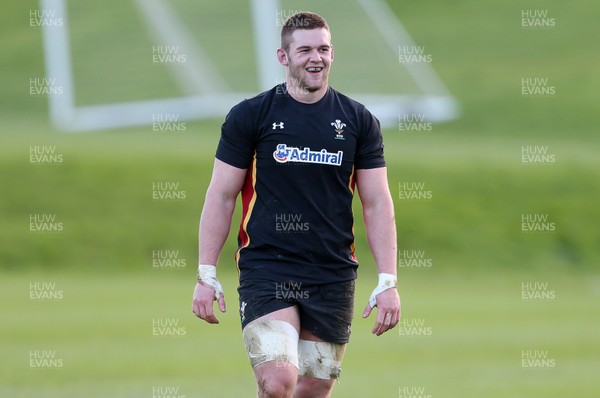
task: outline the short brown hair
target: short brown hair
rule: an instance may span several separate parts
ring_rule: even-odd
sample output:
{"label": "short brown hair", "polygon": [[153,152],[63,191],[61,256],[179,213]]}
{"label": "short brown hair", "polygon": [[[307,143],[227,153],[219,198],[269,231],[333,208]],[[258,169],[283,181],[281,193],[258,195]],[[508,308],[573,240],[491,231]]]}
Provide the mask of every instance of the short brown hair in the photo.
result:
{"label": "short brown hair", "polygon": [[308,30],[323,28],[329,31],[329,27],[325,19],[316,13],[308,12],[299,12],[287,18],[283,24],[281,31],[281,46],[286,52],[289,51],[290,39],[294,31],[301,29]]}

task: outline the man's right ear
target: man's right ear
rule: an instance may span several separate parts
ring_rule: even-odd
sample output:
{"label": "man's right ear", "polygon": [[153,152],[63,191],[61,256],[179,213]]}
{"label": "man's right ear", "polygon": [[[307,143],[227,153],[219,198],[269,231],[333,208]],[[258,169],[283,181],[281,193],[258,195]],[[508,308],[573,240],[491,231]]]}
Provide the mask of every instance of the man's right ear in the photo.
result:
{"label": "man's right ear", "polygon": [[279,48],[277,51],[277,57],[280,64],[284,66],[288,66],[289,64],[289,62],[287,54],[282,48]]}

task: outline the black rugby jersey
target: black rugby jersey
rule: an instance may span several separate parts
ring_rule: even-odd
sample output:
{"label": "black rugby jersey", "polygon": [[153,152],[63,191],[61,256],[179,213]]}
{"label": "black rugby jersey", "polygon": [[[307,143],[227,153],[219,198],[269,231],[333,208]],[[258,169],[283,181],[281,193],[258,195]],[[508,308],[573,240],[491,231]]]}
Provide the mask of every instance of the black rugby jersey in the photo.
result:
{"label": "black rugby jersey", "polygon": [[247,279],[269,280],[278,282],[291,280],[309,283],[327,283],[355,279],[358,264],[354,252],[352,200],[355,186],[354,170],[385,167],[382,137],[379,122],[363,105],[329,87],[324,97],[315,104],[300,103],[287,94],[285,84],[281,84],[233,107],[225,119],[215,157],[233,167],[249,169],[242,190],[242,217],[238,238],[239,247],[236,256],[241,282]]}

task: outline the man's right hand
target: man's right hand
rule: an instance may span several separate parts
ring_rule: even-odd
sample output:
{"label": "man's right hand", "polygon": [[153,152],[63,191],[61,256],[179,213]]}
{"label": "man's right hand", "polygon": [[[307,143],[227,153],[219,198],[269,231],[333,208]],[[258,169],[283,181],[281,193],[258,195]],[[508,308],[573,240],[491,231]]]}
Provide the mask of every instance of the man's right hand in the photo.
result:
{"label": "man's right hand", "polygon": [[193,313],[198,317],[212,324],[218,324],[219,321],[214,314],[213,307],[213,301],[217,300],[218,302],[218,306],[221,312],[225,312],[226,310],[224,295],[220,294],[218,301],[216,298],[216,293],[215,289],[205,284],[199,280],[196,285],[194,290],[192,308]]}

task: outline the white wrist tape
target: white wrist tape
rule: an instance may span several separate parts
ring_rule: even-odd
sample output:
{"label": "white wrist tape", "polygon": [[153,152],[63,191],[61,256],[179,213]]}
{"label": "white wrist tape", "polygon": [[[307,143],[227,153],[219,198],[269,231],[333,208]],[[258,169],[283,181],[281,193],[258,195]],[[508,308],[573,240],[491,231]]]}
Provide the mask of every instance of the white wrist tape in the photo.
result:
{"label": "white wrist tape", "polygon": [[379,281],[377,287],[373,291],[369,299],[369,306],[372,308],[376,307],[377,303],[376,302],[376,296],[380,293],[388,289],[396,287],[397,281],[396,275],[384,273],[379,273]]}
{"label": "white wrist tape", "polygon": [[216,265],[198,264],[198,270],[197,279],[215,290],[215,299],[217,300],[223,295],[223,291],[222,287],[220,283],[216,277]]}

